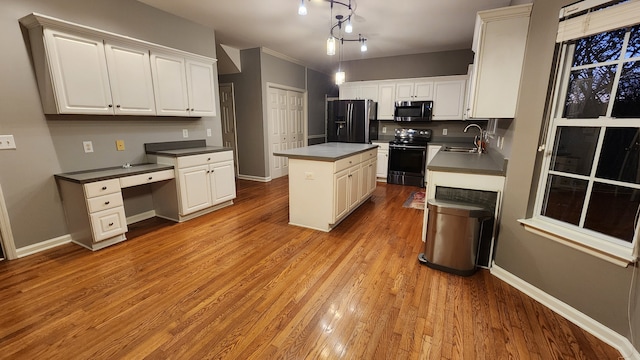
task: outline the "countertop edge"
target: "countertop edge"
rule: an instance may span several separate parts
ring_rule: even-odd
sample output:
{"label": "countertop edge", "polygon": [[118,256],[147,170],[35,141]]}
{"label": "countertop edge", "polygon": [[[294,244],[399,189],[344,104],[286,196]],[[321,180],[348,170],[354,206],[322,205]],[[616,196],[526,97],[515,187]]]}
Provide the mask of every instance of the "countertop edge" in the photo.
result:
{"label": "countertop edge", "polygon": [[210,153],[214,153],[228,151],[233,151],[233,149],[229,147],[205,147],[201,148],[178,149],[168,150],[161,150],[153,151],[155,150],[146,151],[146,154],[151,155],[163,156],[174,157],[180,157]]}
{"label": "countertop edge", "polygon": [[[148,164],[140,164],[134,165],[130,168],[117,167],[103,168],[68,173],[54,174],[55,179],[67,181],[80,184],[84,184],[94,182],[113,179],[117,179],[129,176],[144,174],[158,171],[169,170],[174,170],[174,165],[167,165],[150,163]],[[83,179],[74,178],[72,175],[97,173],[105,171],[115,171],[119,169],[122,170],[122,173],[116,173],[109,175],[90,177]],[[158,165],[156,167],[137,170],[132,170],[130,169],[145,165]]]}
{"label": "countertop edge", "polygon": [[273,156],[279,156],[286,157],[290,159],[319,161],[328,162],[332,162],[355,155],[369,151],[373,149],[376,149],[380,146],[376,144],[361,144],[364,145],[369,145],[366,149],[354,150],[347,153],[334,156],[320,155],[298,154],[293,154],[281,152],[273,152]]}

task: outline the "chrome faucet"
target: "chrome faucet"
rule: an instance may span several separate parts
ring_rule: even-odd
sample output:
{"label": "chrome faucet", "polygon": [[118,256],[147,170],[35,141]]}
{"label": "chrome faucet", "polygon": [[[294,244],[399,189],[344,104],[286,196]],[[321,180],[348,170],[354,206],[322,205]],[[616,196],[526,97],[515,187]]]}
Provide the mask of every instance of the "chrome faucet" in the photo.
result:
{"label": "chrome faucet", "polygon": [[475,124],[470,124],[465,127],[463,132],[467,132],[469,128],[474,127],[475,127],[479,130],[480,134],[475,136],[473,142],[477,153],[480,154],[484,152],[483,145],[485,132],[479,125]]}

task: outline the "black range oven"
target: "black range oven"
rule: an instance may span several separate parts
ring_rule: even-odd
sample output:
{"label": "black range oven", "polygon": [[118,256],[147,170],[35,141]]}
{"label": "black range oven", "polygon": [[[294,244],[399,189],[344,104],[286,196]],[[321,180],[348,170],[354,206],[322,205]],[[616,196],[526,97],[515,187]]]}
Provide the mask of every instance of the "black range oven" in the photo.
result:
{"label": "black range oven", "polygon": [[395,129],[395,139],[389,142],[388,174],[386,183],[425,187],[425,169],[427,145],[431,138],[431,130]]}

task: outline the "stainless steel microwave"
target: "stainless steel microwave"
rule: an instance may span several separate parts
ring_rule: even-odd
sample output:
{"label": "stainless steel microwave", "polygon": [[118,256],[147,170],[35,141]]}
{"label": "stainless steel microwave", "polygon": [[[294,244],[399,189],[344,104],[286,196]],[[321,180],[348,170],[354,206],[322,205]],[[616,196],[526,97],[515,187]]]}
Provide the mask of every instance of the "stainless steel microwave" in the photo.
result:
{"label": "stainless steel microwave", "polygon": [[433,101],[397,101],[395,104],[394,117],[394,121],[399,122],[428,122],[432,120]]}

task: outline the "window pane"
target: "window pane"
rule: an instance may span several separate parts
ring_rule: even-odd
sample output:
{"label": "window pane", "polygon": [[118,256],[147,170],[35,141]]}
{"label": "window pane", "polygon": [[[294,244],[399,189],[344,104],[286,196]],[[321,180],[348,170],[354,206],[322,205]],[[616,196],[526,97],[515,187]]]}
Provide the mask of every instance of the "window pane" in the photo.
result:
{"label": "window pane", "polygon": [[542,215],[558,220],[576,225],[578,226],[587,188],[587,181],[573,179],[561,176],[550,175],[547,187],[544,205]]}
{"label": "window pane", "polygon": [[620,239],[630,242],[633,240],[635,217],[640,203],[640,190],[598,183],[594,183],[591,197],[584,226],[589,229]]}
{"label": "window pane", "polygon": [[573,71],[570,74],[568,91],[565,105],[564,114],[564,118],[595,118],[606,115],[607,106],[609,101],[614,78],[617,66],[611,65]]}
{"label": "window pane", "polygon": [[558,171],[582,175],[590,175],[600,130],[600,128],[588,127],[557,127],[556,140],[550,170]]}
{"label": "window pane", "polygon": [[620,79],[616,96],[612,112],[612,117],[623,118],[640,118],[640,62],[629,62],[624,64]]}
{"label": "window pane", "polygon": [[576,43],[572,67],[573,66],[577,66],[591,64],[619,59],[621,53],[625,32],[625,28],[612,31],[598,34],[578,40]]}
{"label": "window pane", "polygon": [[625,58],[630,58],[640,56],[640,25],[635,25],[637,26],[632,27],[630,33],[630,37],[629,42],[625,56]]}
{"label": "window pane", "polygon": [[639,167],[640,161],[640,146],[639,142],[640,128],[607,128],[605,134],[599,161],[596,173],[596,177],[605,179],[621,181],[631,183],[640,184],[640,171]]}

